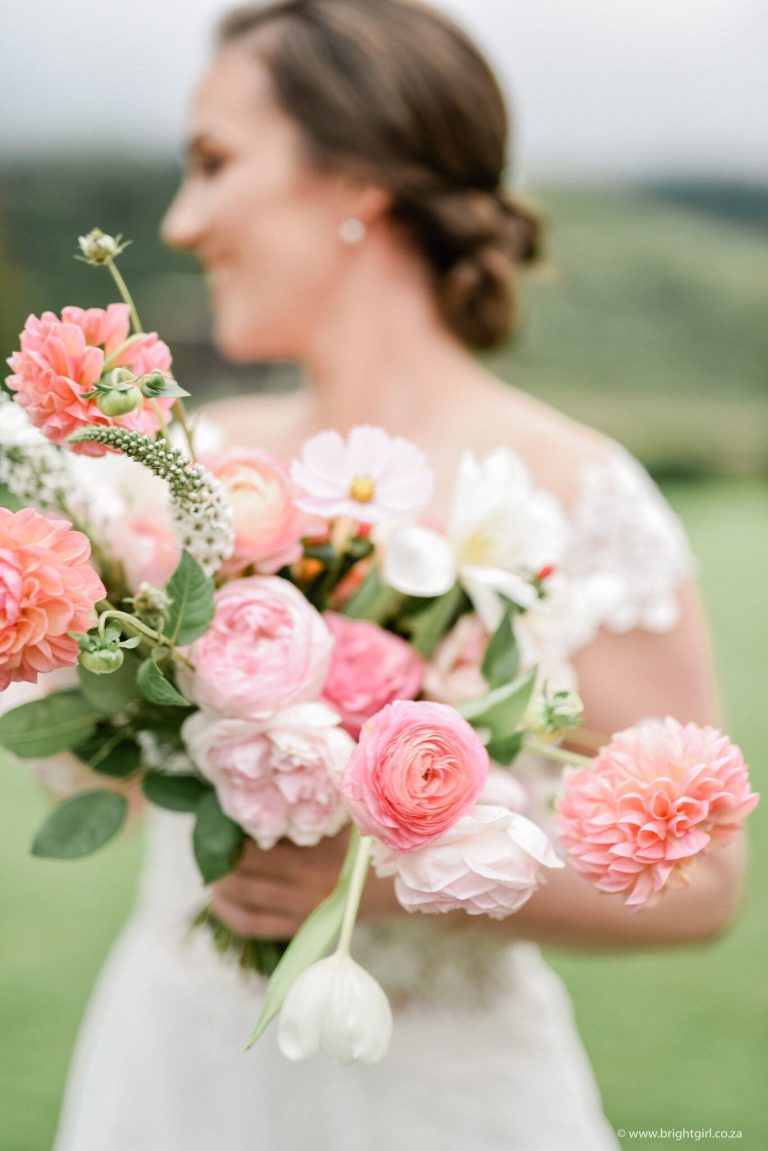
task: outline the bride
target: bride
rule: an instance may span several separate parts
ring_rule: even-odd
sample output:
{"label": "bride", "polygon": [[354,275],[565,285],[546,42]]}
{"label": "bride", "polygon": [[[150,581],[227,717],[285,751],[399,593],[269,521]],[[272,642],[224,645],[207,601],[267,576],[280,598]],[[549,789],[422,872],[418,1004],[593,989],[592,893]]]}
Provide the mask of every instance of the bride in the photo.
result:
{"label": "bride", "polygon": [[[306,383],[289,397],[252,396],[213,403],[208,413],[228,442],[292,459],[305,439],[323,428],[373,424],[418,443],[436,470],[438,506],[446,511],[459,457],[468,449],[480,458],[501,444],[515,450],[538,485],[557,495],[569,519],[568,574],[575,587],[594,588],[596,573],[612,576],[611,600],[583,593],[543,654],[579,685],[589,729],[611,733],[645,716],[669,714],[706,724],[716,718],[706,636],[690,580],[691,561],[680,527],[642,469],[617,445],[488,374],[468,351],[503,341],[514,317],[516,269],[536,256],[537,220],[503,188],[508,123],[496,80],[473,44],[443,15],[410,0],[280,0],[239,9],[223,22],[215,54],[199,86],[191,116],[188,173],[163,225],[166,242],[197,255],[210,285],[217,345],[234,361],[296,360]],[[601,1106],[563,987],[540,957],[536,943],[589,948],[668,945],[708,937],[725,926],[738,900],[742,862],[738,843],[700,860],[691,889],[670,891],[655,909],[630,915],[620,899],[598,894],[566,867],[507,921],[479,922],[463,916],[409,917],[399,909],[388,880],[369,880],[354,953],[387,989],[398,1014],[391,1053],[375,1068],[341,1068],[325,1060],[293,1065],[279,1055],[269,1032],[247,1056],[241,1050],[257,1014],[262,987],[222,964],[204,934],[187,941],[188,919],[206,900],[190,855],[187,816],[156,812],[150,818],[149,853],[138,906],[101,976],[78,1047],[55,1151],[390,1151],[403,1144],[424,1151],[605,1151],[618,1146]],[[212,887],[213,908],[222,920],[243,935],[288,938],[334,884],[345,845],[341,836],[307,850],[282,842],[270,852],[247,849],[236,871]],[[535,801],[536,764],[523,765]]]}

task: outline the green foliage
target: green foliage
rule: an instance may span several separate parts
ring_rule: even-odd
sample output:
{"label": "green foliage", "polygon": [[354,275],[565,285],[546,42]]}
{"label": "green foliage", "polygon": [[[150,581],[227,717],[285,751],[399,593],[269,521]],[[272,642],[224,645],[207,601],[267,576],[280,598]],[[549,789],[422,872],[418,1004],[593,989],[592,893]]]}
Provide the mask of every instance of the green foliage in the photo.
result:
{"label": "green foliage", "polygon": [[461,705],[457,710],[482,734],[487,734],[487,744],[493,744],[497,752],[501,752],[510,740],[517,734],[517,730],[533,691],[536,678],[536,668],[534,667],[513,682],[494,689],[485,695]]}
{"label": "green foliage", "polygon": [[194,776],[174,775],[167,775],[157,772],[148,772],[142,783],[142,790],[149,801],[159,807],[178,812],[192,812],[196,811],[203,797],[212,790],[211,785]]}
{"label": "green foliage", "polygon": [[501,686],[512,681],[518,673],[520,665],[520,656],[513,624],[514,615],[520,610],[510,602],[506,607],[501,622],[489,642],[480,671],[491,689]]}
{"label": "green foliage", "polygon": [[291,941],[284,955],[273,974],[268,985],[261,1013],[246,1048],[252,1046],[279,1012],[289,989],[302,972],[329,952],[339,934],[343,920],[346,901],[360,839],[359,834],[355,830],[350,838],[349,846],[337,885],[332,892],[308,917]]}
{"label": "green foliage", "polygon": [[413,597],[408,598],[397,618],[398,629],[406,633],[412,646],[426,659],[431,657],[438,643],[448,631],[468,602],[465,593],[457,583],[452,589],[443,595],[429,598]]}
{"label": "green foliage", "polygon": [[191,643],[206,631],[214,615],[214,584],[212,579],[206,576],[201,567],[185,549],[178,566],[166,584],[164,589],[170,601],[164,632],[171,642],[179,646]]}
{"label": "green foliage", "polygon": [[133,739],[133,731],[127,727],[115,729],[106,724],[100,724],[91,738],[72,748],[73,753],[88,767],[99,774],[117,778],[127,778],[139,770],[141,756],[140,749]]}
{"label": "green foliage", "polygon": [[126,655],[122,667],[108,675],[96,675],[79,664],[77,671],[80,683],[80,693],[93,709],[103,715],[112,716],[119,714],[139,695],[137,684],[137,674],[140,660],[134,655]]}
{"label": "green foliage", "polygon": [[74,859],[93,853],[117,834],[126,819],[128,806],[126,798],[116,792],[95,790],[82,793],[64,801],[55,809],[37,833],[32,846],[32,854],[39,857],[61,859]]}
{"label": "green foliage", "polygon": [[383,583],[378,567],[373,566],[362,584],[346,603],[342,613],[352,619],[367,619],[381,624],[395,614],[405,598],[402,594]]}
{"label": "green foliage", "polygon": [[165,706],[190,707],[189,703],[166,678],[158,666],[152,658],[148,658],[139,667],[137,678],[137,683],[141,693],[148,701]]}
{"label": "green foliage", "polygon": [[193,833],[193,847],[195,858],[204,882],[208,884],[222,878],[233,869],[245,841],[245,835],[241,828],[222,811],[215,791],[211,788],[202,796],[196,807],[197,816]]}
{"label": "green foliage", "polygon": [[93,733],[99,717],[92,706],[76,691],[67,691],[49,695],[40,700],[27,703],[9,711],[0,717],[0,745],[19,756],[29,758],[47,757],[71,748],[89,738]]}

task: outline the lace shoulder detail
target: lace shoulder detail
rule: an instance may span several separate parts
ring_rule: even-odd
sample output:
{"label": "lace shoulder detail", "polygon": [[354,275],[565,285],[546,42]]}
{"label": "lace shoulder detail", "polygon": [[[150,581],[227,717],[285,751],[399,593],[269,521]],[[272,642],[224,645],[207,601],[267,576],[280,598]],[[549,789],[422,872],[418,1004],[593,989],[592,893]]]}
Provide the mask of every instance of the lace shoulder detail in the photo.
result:
{"label": "lace shoulder detail", "polygon": [[600,582],[600,594],[585,597],[592,605],[591,631],[603,626],[620,633],[637,627],[659,633],[673,628],[679,616],[678,587],[695,569],[695,561],[682,525],[642,465],[618,444],[613,444],[606,458],[584,467],[571,517],[563,574],[584,587]]}

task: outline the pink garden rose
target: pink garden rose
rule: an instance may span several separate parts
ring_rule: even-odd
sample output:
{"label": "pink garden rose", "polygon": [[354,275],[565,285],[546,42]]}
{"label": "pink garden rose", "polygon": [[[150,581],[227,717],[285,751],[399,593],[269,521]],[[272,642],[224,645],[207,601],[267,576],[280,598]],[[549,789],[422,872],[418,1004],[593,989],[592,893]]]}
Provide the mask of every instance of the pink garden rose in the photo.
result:
{"label": "pink garden rose", "polygon": [[216,719],[199,711],[183,724],[183,738],[192,757],[202,773],[214,784],[223,810],[252,837],[261,849],[268,850],[283,836],[302,846],[314,845],[324,836],[335,835],[348,820],[348,814],[335,783],[354,746],[351,737],[338,727],[338,714],[321,703],[304,703],[281,711],[264,722],[238,719]]}
{"label": "pink garden rose", "polygon": [[287,468],[278,460],[260,450],[239,450],[210,463],[210,469],[222,484],[233,511],[233,526],[235,534],[235,551],[222,567],[222,572],[229,575],[236,574],[251,565],[260,573],[271,574],[301,558],[303,551],[300,540],[312,532],[317,523],[297,507],[294,501],[295,490]]}
{"label": "pink garden rose", "polygon": [[401,905],[410,912],[440,913],[460,909],[471,915],[485,914],[492,918],[500,919],[518,910],[545,880],[545,868],[560,868],[564,866],[544,832],[527,818],[501,807],[478,803],[471,812],[463,816],[437,840],[407,854],[396,854],[380,847],[374,847],[374,865],[379,876],[395,876],[395,893]]}
{"label": "pink garden rose", "polygon": [[327,612],[323,615],[335,641],[328,675],[322,695],[342,716],[344,727],[356,738],[364,722],[386,705],[397,699],[412,699],[418,694],[425,662],[407,642],[369,621],[350,619],[332,612]]}
{"label": "pink garden rose", "polygon": [[[105,308],[64,307],[60,320],[54,313],[44,312],[41,317],[29,316],[21,336],[21,348],[8,359],[13,374],[7,377],[7,384],[16,394],[16,400],[27,412],[32,423],[53,442],[89,455],[103,455],[108,449],[98,444],[68,445],[68,436],[85,425],[120,426],[151,436],[158,431],[158,422],[148,400],[137,410],[117,418],[106,417],[99,409],[94,399],[82,399],[99,380],[103,372],[105,361],[129,336],[129,308],[124,303],[114,303]],[[126,367],[139,376],[157,370],[167,374],[170,370],[171,356],[168,347],[153,332],[144,335],[111,362],[111,367]],[[168,411],[174,401],[167,398],[156,401],[164,412]]]}
{"label": "pink garden rose", "polygon": [[230,582],[217,591],[215,615],[207,632],[190,647],[189,655],[195,667],[194,674],[180,665],[177,674],[181,691],[201,708],[232,718],[257,719],[293,704],[318,698],[327,674],[333,639],[322,617],[290,582],[275,576],[255,576]]}
{"label": "pink garden rose", "polygon": [[78,663],[78,642],[67,633],[88,631],[95,621],[94,605],[106,595],[105,588],[90,562],[90,543],[84,534],[72,530],[68,521],[52,521],[29,507],[14,513],[0,507],[0,691],[15,681],[36,682],[39,674]]}
{"label": "pink garden rose", "polygon": [[574,867],[600,891],[626,893],[627,906],[654,905],[667,885],[687,882],[687,867],[708,845],[729,841],[760,798],[750,790],[747,770],[740,750],[715,728],[680,723],[669,717],[662,722],[643,723],[614,735],[610,744],[601,750],[590,766],[565,772],[565,789],[557,804],[556,826]]}
{"label": "pink garden rose", "polygon": [[477,698],[488,691],[488,685],[480,671],[490,637],[481,620],[474,614],[467,614],[462,616],[439,644],[425,673],[423,686],[424,694],[429,698],[456,706],[463,702]]}
{"label": "pink garden rose", "polygon": [[438,703],[399,701],[385,707],[363,726],[359,742],[342,777],[341,789],[354,817],[364,834],[373,835],[397,851],[410,852],[436,840],[472,808],[484,786],[489,768],[487,753],[475,731],[453,708]]}

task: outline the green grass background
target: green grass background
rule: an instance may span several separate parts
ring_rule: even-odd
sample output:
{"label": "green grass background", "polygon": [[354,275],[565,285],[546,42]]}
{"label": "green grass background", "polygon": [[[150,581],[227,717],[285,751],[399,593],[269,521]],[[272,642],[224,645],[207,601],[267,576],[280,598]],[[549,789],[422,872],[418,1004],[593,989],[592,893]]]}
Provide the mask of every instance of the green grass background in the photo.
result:
{"label": "green grass background", "polygon": [[[491,360],[502,375],[623,440],[663,478],[667,494],[684,519],[701,562],[701,584],[711,624],[728,728],[752,764],[755,786],[766,792],[768,768],[766,588],[768,584],[768,408],[766,401],[768,270],[767,192],[754,196],[758,212],[738,212],[738,196],[704,193],[693,202],[667,188],[643,189],[549,189],[539,197],[551,221],[549,265],[526,285],[523,339]],[[765,801],[750,818],[751,870],[742,914],[729,934],[711,943],[665,951],[601,954],[547,952],[568,985],[613,1126],[741,1129],[740,1147],[754,1151],[768,1148],[768,985],[764,976],[768,946],[765,894],[768,884],[768,807]],[[0,1151],[43,1151],[50,1147],[72,1042],[97,971],[131,904],[140,858],[140,835],[131,833],[90,859],[69,864],[35,860],[28,855],[30,841],[48,806],[23,766],[0,759],[0,809],[3,813],[0,901]],[[176,345],[174,298],[193,311],[189,295],[164,291],[169,260],[152,243],[168,183],[141,173],[144,215],[130,218],[142,196],[117,169],[101,182],[73,170],[55,182],[55,205],[25,168],[6,178],[7,204],[0,218],[0,271],[14,288],[0,305],[0,332],[17,331],[27,311],[61,307],[65,302],[104,303],[106,287],[93,271],[67,262],[72,236],[96,223],[135,236],[136,297],[153,303],[152,322]],[[252,380],[206,358],[206,379],[179,378],[198,395],[235,390]],[[199,369],[195,340],[179,341],[191,373]],[[644,1139],[645,1148],[668,1148],[678,1141]]]}

